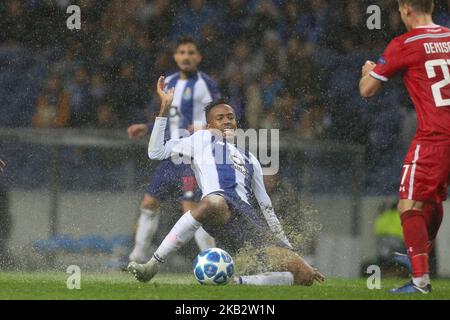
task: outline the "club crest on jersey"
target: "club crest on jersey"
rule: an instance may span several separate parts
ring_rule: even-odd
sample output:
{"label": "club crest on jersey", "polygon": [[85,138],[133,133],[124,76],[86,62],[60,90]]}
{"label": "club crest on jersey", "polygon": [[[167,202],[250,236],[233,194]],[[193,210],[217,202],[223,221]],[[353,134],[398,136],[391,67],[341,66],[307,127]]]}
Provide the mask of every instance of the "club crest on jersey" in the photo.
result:
{"label": "club crest on jersey", "polygon": [[186,89],[183,94],[183,100],[190,100],[192,97],[192,89],[190,88],[186,88]]}
{"label": "club crest on jersey", "polygon": [[242,158],[235,155],[230,155],[229,157],[232,162],[231,164],[235,170],[239,171],[240,172],[245,176],[248,177],[250,174],[245,166],[245,162]]}
{"label": "club crest on jersey", "polygon": [[230,156],[230,157],[233,162],[237,165],[242,166],[244,165],[244,160],[241,158],[237,156],[233,155]]}

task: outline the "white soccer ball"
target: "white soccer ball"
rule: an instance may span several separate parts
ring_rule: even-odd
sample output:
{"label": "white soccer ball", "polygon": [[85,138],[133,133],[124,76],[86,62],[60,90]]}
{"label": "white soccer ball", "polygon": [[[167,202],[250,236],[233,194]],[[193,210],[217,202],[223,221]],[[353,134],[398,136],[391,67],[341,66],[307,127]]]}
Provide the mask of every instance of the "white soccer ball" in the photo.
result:
{"label": "white soccer ball", "polygon": [[234,263],[232,257],[225,251],[219,248],[210,248],[199,253],[195,260],[193,269],[195,277],[201,284],[220,285],[226,285],[234,274]]}

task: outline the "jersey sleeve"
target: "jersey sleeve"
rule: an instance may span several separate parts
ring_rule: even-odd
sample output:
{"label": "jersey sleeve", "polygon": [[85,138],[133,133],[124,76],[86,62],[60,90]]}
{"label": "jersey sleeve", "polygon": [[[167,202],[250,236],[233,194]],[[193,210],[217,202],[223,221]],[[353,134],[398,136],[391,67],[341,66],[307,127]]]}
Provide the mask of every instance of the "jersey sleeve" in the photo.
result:
{"label": "jersey sleeve", "polygon": [[386,82],[392,77],[399,72],[405,69],[406,66],[404,57],[403,56],[401,42],[396,38],[389,43],[383,54],[370,74],[374,78],[381,81]]}
{"label": "jersey sleeve", "polygon": [[154,123],[152,122],[150,122],[146,124],[148,132],[151,133],[153,129]]}
{"label": "jersey sleeve", "polygon": [[274,211],[271,200],[267,193],[264,185],[262,168],[258,160],[253,156],[252,157],[253,165],[254,169],[253,182],[253,190],[257,201],[260,207],[264,217],[270,229],[275,236],[288,248],[293,249],[293,248],[286,236],[279,220]]}
{"label": "jersey sleeve", "polygon": [[170,157],[179,157],[191,159],[193,156],[194,151],[193,150],[194,144],[193,142],[195,135],[191,135],[190,137],[178,139],[173,139],[166,141],[164,139],[165,135],[165,131],[167,123],[167,118],[163,117],[157,117],[154,124],[148,147],[148,155],[150,159],[154,159],[161,160],[166,159]]}

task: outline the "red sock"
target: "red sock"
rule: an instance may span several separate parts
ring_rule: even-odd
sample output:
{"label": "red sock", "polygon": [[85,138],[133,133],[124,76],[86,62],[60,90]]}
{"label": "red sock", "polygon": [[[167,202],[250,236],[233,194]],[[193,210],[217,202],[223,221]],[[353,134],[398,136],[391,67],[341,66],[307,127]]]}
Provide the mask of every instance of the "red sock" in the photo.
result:
{"label": "red sock", "polygon": [[429,273],[428,256],[427,250],[428,234],[423,211],[415,210],[409,210],[404,212],[401,216],[405,246],[410,257],[413,270],[413,277],[419,277]]}
{"label": "red sock", "polygon": [[423,212],[428,232],[428,238],[427,253],[431,253],[434,247],[436,237],[442,221],[443,217],[443,207],[442,203],[426,203],[424,207]]}

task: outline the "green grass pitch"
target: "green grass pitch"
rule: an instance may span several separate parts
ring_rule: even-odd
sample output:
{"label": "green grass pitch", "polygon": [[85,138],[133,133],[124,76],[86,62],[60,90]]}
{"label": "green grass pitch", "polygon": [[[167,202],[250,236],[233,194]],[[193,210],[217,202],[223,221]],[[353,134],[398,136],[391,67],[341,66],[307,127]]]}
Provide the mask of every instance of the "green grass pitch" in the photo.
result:
{"label": "green grass pitch", "polygon": [[120,272],[92,273],[81,273],[81,289],[67,290],[66,282],[69,275],[62,272],[58,273],[38,273],[0,272],[0,299],[59,299],[111,299],[115,300],[134,299],[193,300],[256,300],[263,299],[267,300],[348,299],[354,300],[381,299],[450,299],[450,280],[433,280],[433,293],[426,295],[391,295],[386,291],[395,286],[404,284],[406,279],[381,279],[382,290],[368,290],[364,279],[356,280],[328,279],[324,284],[316,284],[311,287],[285,286],[238,286],[230,284],[225,286],[203,286],[195,282],[194,275],[166,274],[160,274],[150,283],[143,284],[138,282],[129,274]]}

